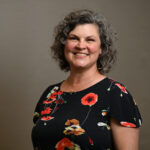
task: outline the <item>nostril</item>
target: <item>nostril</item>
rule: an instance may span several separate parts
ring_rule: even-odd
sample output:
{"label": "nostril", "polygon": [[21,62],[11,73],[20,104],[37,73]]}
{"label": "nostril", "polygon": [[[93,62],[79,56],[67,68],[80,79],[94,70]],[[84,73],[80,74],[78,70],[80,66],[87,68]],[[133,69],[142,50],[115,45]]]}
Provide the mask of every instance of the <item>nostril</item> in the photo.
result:
{"label": "nostril", "polygon": [[87,48],[86,47],[86,45],[84,44],[77,44],[76,48],[80,50],[83,49]]}

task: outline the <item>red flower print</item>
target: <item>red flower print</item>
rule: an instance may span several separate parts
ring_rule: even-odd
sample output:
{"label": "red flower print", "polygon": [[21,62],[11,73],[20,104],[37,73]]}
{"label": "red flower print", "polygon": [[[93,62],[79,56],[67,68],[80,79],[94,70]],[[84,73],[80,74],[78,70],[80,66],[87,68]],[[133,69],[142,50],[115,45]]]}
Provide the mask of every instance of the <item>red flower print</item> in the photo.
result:
{"label": "red flower print", "polygon": [[98,96],[98,95],[94,93],[90,93],[86,95],[81,99],[81,103],[84,105],[88,105],[91,106],[95,104],[97,102]]}
{"label": "red flower print", "polygon": [[56,100],[55,103],[58,104],[63,104],[64,102],[64,100],[60,99],[58,100]]}
{"label": "red flower print", "polygon": [[56,93],[59,95],[62,95],[63,93],[64,92],[60,90]]}
{"label": "red flower print", "polygon": [[48,98],[49,99],[56,99],[57,95],[57,92],[55,92],[51,94]]}
{"label": "red flower print", "polygon": [[115,83],[115,85],[119,87],[121,90],[123,92],[127,94],[128,94],[128,93],[125,88],[125,87],[118,83]]}
{"label": "red flower print", "polygon": [[57,99],[53,99],[49,101],[50,100],[47,100],[43,101],[43,104],[49,104],[56,100]]}
{"label": "red flower print", "polygon": [[46,106],[45,110],[41,111],[41,115],[47,114],[51,114],[49,113],[53,110],[51,108],[47,107]]}
{"label": "red flower print", "polygon": [[55,117],[49,116],[45,116],[41,118],[41,120],[46,121],[53,119]]}
{"label": "red flower print", "polygon": [[65,148],[67,148],[71,149],[72,148],[73,150],[74,146],[73,142],[71,142],[68,138],[64,138],[58,142],[56,146],[56,150],[65,150]]}
{"label": "red flower print", "polygon": [[89,141],[91,145],[93,145],[93,141],[89,136]]}
{"label": "red flower print", "polygon": [[[57,87],[55,87],[52,91],[52,92],[47,95],[47,97],[48,99],[43,101],[43,104],[49,104],[53,102],[57,99],[57,95],[62,95],[63,92],[60,90],[57,92]],[[59,101],[59,105],[61,102],[61,104],[64,102],[60,101],[62,102]],[[57,105],[57,102],[56,103]]]}
{"label": "red flower print", "polygon": [[121,123],[120,121],[120,124],[126,127],[136,127],[136,125],[132,123],[122,121]]}
{"label": "red flower print", "polygon": [[59,108],[60,107],[56,107],[55,110],[58,110]]}

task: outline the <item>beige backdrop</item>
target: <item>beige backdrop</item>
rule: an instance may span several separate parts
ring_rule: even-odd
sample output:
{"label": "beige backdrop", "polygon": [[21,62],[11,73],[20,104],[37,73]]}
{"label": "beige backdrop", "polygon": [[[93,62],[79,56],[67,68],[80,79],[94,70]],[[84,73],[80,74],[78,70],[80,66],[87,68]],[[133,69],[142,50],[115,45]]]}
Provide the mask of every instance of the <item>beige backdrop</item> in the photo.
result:
{"label": "beige backdrop", "polygon": [[0,0],[0,150],[32,150],[31,136],[32,122],[32,117],[35,106],[40,96],[48,85],[58,82],[66,77],[66,74],[60,71],[56,64],[49,55],[49,46],[51,45],[53,28],[64,15],[73,9],[84,8],[89,8],[101,12],[111,23],[118,33],[119,37],[118,47],[119,51],[119,60],[114,69],[109,76],[125,84],[134,96],[140,108],[144,121],[141,129],[140,144],[140,150],[148,150],[150,146],[149,113],[150,107],[149,95],[150,59],[149,61],[150,53],[149,47],[150,23],[150,1],[146,0],[96,0],[15,0]]}

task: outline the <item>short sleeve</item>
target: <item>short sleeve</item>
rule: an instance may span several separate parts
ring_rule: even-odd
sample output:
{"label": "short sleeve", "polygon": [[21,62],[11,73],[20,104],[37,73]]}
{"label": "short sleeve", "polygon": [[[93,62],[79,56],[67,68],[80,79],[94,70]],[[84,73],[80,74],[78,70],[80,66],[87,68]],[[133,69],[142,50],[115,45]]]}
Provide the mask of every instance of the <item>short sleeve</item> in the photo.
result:
{"label": "short sleeve", "polygon": [[128,127],[135,127],[137,128],[141,126],[142,120],[138,107],[135,101],[128,90],[126,89],[124,85],[117,82],[115,82],[111,84],[111,86],[108,91],[110,92],[110,99],[109,97],[110,103],[110,110],[109,115],[117,121],[123,126]]}

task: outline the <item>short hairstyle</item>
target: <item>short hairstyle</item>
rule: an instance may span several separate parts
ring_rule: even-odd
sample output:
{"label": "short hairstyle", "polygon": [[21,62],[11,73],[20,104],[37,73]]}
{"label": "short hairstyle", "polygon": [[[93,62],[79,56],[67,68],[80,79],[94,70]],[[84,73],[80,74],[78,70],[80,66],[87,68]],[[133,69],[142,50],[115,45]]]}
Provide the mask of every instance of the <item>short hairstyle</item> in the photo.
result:
{"label": "short hairstyle", "polygon": [[60,68],[66,72],[70,70],[70,68],[69,64],[66,59],[64,53],[64,49],[66,41],[67,38],[69,34],[77,25],[90,24],[95,24],[98,26],[99,30],[99,35],[101,42],[101,46],[102,52],[99,56],[97,62],[97,67],[99,72],[103,74],[108,73],[116,60],[116,49],[114,45],[114,39],[116,39],[116,33],[111,29],[110,24],[107,23],[105,18],[101,15],[93,11],[85,9],[81,10],[74,11],[70,13],[55,27],[54,34],[54,41],[51,47],[51,51],[54,59],[55,59],[58,61]]}

